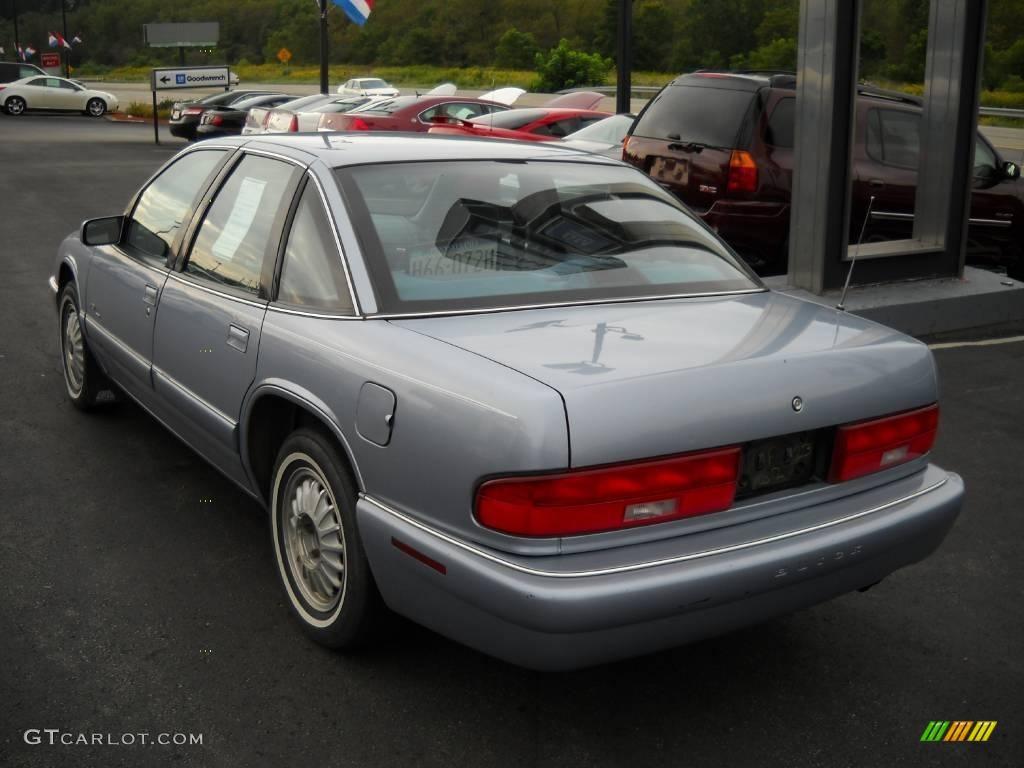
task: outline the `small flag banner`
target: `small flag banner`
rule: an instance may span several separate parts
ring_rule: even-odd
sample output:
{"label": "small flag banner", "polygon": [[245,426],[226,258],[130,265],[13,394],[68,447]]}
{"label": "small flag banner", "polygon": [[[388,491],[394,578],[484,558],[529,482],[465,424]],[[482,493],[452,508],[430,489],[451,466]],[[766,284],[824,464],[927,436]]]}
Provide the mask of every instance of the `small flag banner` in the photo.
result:
{"label": "small flag banner", "polygon": [[995,728],[997,721],[930,721],[921,737],[920,741],[938,742],[936,741],[957,742],[969,741],[973,742],[987,741]]}
{"label": "small flag banner", "polygon": [[360,26],[364,25],[372,11],[373,5],[373,0],[333,0],[333,2],[341,8],[352,22]]}

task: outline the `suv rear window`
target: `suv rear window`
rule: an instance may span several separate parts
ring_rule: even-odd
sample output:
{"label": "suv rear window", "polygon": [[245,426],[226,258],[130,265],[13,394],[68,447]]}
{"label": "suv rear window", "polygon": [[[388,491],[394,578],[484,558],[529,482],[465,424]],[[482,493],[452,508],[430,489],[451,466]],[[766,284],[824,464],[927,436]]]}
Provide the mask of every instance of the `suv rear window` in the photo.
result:
{"label": "suv rear window", "polygon": [[755,96],[751,91],[689,86],[669,86],[660,93],[639,118],[633,134],[638,136],[659,139],[668,139],[670,134],[677,134],[680,141],[701,143],[709,146],[731,148],[735,146],[744,118]]}

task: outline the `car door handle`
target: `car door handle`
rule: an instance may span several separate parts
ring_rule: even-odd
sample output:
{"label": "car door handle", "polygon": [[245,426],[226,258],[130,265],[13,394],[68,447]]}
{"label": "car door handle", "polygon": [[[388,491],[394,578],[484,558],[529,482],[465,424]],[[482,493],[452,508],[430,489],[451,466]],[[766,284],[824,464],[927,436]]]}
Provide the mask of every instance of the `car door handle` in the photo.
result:
{"label": "car door handle", "polygon": [[246,352],[250,332],[246,329],[230,323],[228,333],[227,344],[232,347],[241,352]]}
{"label": "car door handle", "polygon": [[145,313],[147,317],[151,315],[152,309],[156,306],[158,298],[158,288],[154,285],[146,284],[144,290]]}
{"label": "car door handle", "polygon": [[880,189],[885,187],[885,182],[879,179],[869,179],[868,182],[868,186],[875,189]]}

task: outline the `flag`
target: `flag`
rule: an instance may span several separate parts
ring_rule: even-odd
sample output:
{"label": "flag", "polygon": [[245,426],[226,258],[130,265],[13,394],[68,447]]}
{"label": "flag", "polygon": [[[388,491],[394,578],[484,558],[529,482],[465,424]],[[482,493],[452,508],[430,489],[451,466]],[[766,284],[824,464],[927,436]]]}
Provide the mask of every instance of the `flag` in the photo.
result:
{"label": "flag", "polygon": [[365,24],[373,8],[373,0],[333,0],[336,5],[340,6],[352,22],[360,26]]}
{"label": "flag", "polygon": [[4,46],[0,46],[0,55],[5,55],[5,49],[2,47]]}
{"label": "flag", "polygon": [[30,46],[26,46],[24,49],[24,55],[25,59],[33,56],[37,53],[36,49],[35,49]]}
{"label": "flag", "polygon": [[17,45],[16,48],[17,55],[19,60],[24,61],[25,57],[23,48],[19,45]]}
{"label": "flag", "polygon": [[76,35],[72,38],[71,42],[75,44],[82,44],[82,40],[80,36],[81,35]]}
{"label": "flag", "polygon": [[57,37],[52,32],[48,32],[48,43],[49,47],[53,48],[57,47],[58,43]]}
{"label": "flag", "polygon": [[72,47],[58,32],[56,38],[57,43],[62,47],[69,49]]}

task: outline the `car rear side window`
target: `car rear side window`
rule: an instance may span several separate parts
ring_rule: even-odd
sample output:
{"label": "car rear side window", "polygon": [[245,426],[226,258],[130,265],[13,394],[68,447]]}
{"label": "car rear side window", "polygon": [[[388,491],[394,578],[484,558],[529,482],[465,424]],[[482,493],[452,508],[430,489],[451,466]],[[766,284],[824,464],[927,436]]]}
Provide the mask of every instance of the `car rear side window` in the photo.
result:
{"label": "car rear side window", "polygon": [[730,148],[735,146],[744,120],[755,96],[751,91],[693,86],[667,86],[641,115],[633,132],[637,136],[658,139],[671,139],[686,142],[694,142],[716,147]]}
{"label": "car rear side window", "polygon": [[185,268],[186,272],[205,281],[245,291],[254,294],[259,294],[264,269],[272,270],[273,257],[267,258],[274,223],[296,169],[288,163],[249,154],[237,165],[216,195],[198,232]]}
{"label": "car rear side window", "polygon": [[917,169],[920,155],[920,117],[918,113],[899,110],[873,109],[868,112],[866,131],[866,151],[869,156],[882,163],[909,169]]}
{"label": "car rear side window", "polygon": [[152,263],[162,266],[198,197],[204,189],[208,176],[224,156],[224,150],[197,150],[186,154],[169,166],[147,186],[140,196],[128,222],[124,245],[130,253]]}
{"label": "car rear side window", "polygon": [[776,105],[769,119],[765,135],[765,143],[778,148],[792,148],[794,144],[794,126],[795,98],[783,98]]}
{"label": "car rear side window", "polygon": [[308,183],[297,207],[287,239],[277,297],[280,302],[306,308],[339,312],[350,314],[353,309],[351,297],[341,263],[341,258],[332,234],[325,209],[313,183]]}
{"label": "car rear side window", "polygon": [[726,246],[670,195],[638,170],[604,164],[554,161],[503,162],[478,160],[367,165],[337,170],[383,310],[397,313],[490,308],[624,298],[645,298],[758,289],[759,285]]}

